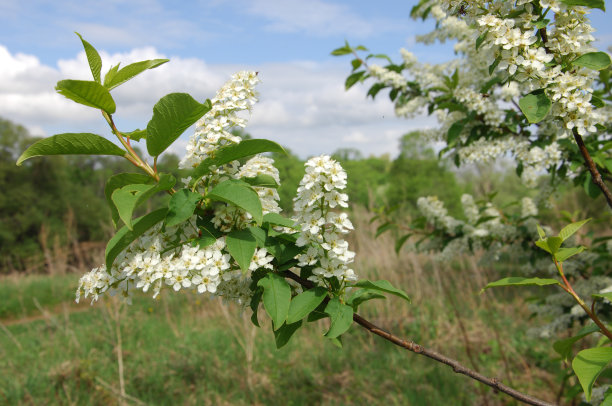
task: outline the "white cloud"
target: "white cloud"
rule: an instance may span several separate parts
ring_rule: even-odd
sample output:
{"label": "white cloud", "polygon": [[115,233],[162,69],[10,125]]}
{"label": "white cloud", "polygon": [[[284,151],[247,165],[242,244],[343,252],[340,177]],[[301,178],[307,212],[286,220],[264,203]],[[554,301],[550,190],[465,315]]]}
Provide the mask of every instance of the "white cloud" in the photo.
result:
{"label": "white cloud", "polygon": [[[341,147],[359,148],[365,155],[397,152],[398,139],[409,127],[408,122],[395,118],[391,104],[382,94],[375,102],[365,97],[366,87],[356,87],[346,92],[343,85],[347,70],[342,64],[306,62],[269,63],[248,68],[259,71],[262,82],[259,86],[260,102],[254,108],[247,131],[257,138],[270,138],[283,144],[302,157],[324,153],[331,153]],[[13,54],[0,45],[0,115],[28,127],[34,134],[85,131],[106,134],[110,133],[98,112],[65,99],[54,91],[56,81],[67,78],[89,79],[90,75],[84,51],[72,58],[58,61],[56,67],[47,66],[31,55]],[[152,107],[159,98],[170,92],[187,92],[200,101],[213,97],[216,90],[233,73],[246,67],[227,65],[213,65],[197,58],[172,58],[171,62],[151,70],[112,91],[118,108],[114,118],[120,129],[127,131],[145,127],[152,113]],[[110,66],[122,61],[122,66],[140,60],[166,57],[153,47],[134,49],[127,53],[111,54],[101,51],[105,72]],[[179,153],[192,130],[188,130],[172,151]]]}
{"label": "white cloud", "polygon": [[376,31],[387,30],[397,28],[397,23],[390,24],[390,21],[378,21],[371,18],[363,18],[356,14],[348,6],[319,0],[302,1],[298,0],[287,0],[283,1],[273,0],[253,0],[245,2],[247,13],[266,18],[269,22],[266,28],[271,31],[282,32],[304,32],[310,35],[320,37],[338,34],[352,33],[353,35],[368,36]]}

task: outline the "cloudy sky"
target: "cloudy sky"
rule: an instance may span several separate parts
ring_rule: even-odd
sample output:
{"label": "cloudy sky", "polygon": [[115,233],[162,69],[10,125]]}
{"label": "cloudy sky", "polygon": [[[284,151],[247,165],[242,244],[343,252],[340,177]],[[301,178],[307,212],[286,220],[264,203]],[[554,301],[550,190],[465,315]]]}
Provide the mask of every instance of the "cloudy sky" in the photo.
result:
{"label": "cloudy sky", "polygon": [[[404,47],[425,61],[438,62],[452,57],[452,47],[441,45],[426,48],[414,43],[414,36],[432,29],[431,24],[411,20],[408,13],[416,1],[286,0],[185,0],[180,2],[165,0],[78,0],[0,0],[0,116],[24,125],[35,135],[47,136],[63,132],[93,132],[109,136],[105,122],[95,110],[71,102],[54,92],[55,83],[63,78],[91,80],[88,66],[76,30],[99,50],[103,60],[103,72],[121,60],[122,65],[144,59],[169,58],[172,62],[147,72],[112,92],[118,106],[115,120],[123,131],[146,127],[154,103],[166,93],[187,92],[200,101],[213,97],[216,90],[235,71],[249,69],[258,71],[262,82],[259,86],[260,102],[255,107],[247,130],[255,137],[272,139],[285,145],[302,157],[332,152],[341,147],[359,148],[365,155],[395,152],[399,137],[412,129],[434,125],[429,119],[401,120],[394,117],[391,103],[384,96],[375,101],[365,98],[367,88],[358,86],[345,93],[343,83],[350,70],[349,59],[330,56],[330,51],[348,41],[399,59],[399,48]],[[600,49],[612,45],[612,28],[606,22],[610,16],[595,10],[592,16]],[[178,154],[192,130],[188,130],[173,149]]]}

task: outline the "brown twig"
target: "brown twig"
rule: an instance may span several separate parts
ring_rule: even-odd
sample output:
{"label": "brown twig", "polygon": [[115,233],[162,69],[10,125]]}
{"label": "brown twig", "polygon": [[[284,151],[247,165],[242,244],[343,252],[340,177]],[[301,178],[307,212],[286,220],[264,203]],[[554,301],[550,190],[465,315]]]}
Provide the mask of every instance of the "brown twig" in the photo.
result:
{"label": "brown twig", "polygon": [[[552,406],[552,404],[523,393],[516,390],[503,384],[497,378],[489,378],[473,370],[464,366],[457,361],[436,352],[428,349],[412,341],[402,339],[386,331],[355,313],[353,316],[353,321],[373,334],[377,335],[398,346],[415,353],[422,355],[451,367],[455,373],[462,374],[491,387],[495,390],[502,392],[526,404],[537,406]],[[306,288],[310,288],[315,285],[311,282],[289,271],[284,271],[282,275],[299,283]]]}
{"label": "brown twig", "polygon": [[602,177],[598,170],[587,149],[582,138],[574,127],[573,132],[574,138],[585,161],[585,165],[586,165],[590,173],[592,178],[592,182],[602,191],[609,207],[612,208],[612,194],[604,182],[603,183]]}

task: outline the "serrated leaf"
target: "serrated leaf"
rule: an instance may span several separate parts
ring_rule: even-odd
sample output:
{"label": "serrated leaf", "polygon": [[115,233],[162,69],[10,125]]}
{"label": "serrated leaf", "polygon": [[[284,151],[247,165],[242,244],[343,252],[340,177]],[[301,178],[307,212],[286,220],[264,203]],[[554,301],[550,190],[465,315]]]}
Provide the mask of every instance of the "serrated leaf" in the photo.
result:
{"label": "serrated leaf", "polygon": [[352,307],[341,303],[338,298],[332,298],[325,307],[325,313],[329,315],[331,321],[329,331],[324,335],[329,338],[334,338],[338,337],[349,329],[353,322],[353,309]]}
{"label": "serrated leaf", "polygon": [[581,246],[577,247],[563,248],[560,248],[554,255],[555,259],[559,262],[563,262],[569,258],[579,253],[583,252],[586,248],[587,247]]}
{"label": "serrated leaf", "polygon": [[93,78],[97,83],[101,83],[101,75],[102,61],[100,56],[96,49],[88,42],[83,39],[81,35],[77,32],[75,32],[82,42]]}
{"label": "serrated leaf", "polygon": [[56,86],[56,90],[61,94],[67,98],[84,105],[102,110],[109,114],[113,114],[116,110],[116,106],[114,101],[108,90],[100,84],[94,81],[70,80],[60,80]]}
{"label": "serrated leaf", "polygon": [[19,166],[27,159],[38,156],[57,155],[108,155],[123,156],[127,153],[123,149],[106,139],[98,135],[89,133],[65,133],[56,135],[37,141],[25,150],[18,159],[15,165]]}
{"label": "serrated leaf", "polygon": [[554,255],[559,249],[563,241],[560,237],[556,237],[552,236],[546,239],[548,247],[550,251],[549,252]]}
{"label": "serrated leaf", "polygon": [[276,181],[273,176],[269,175],[261,174],[254,177],[244,177],[240,179],[252,186],[257,187],[278,188],[280,185]]}
{"label": "serrated leaf", "polygon": [[292,299],[290,305],[286,322],[287,324],[291,324],[301,320],[307,316],[320,305],[327,296],[327,290],[321,287],[315,287],[299,294]]}
{"label": "serrated leaf", "polygon": [[366,71],[360,71],[352,74],[348,76],[345,82],[345,90],[348,90],[363,77],[364,74],[366,74]]}
{"label": "serrated leaf", "polygon": [[560,2],[569,6],[583,6],[591,8],[597,8],[603,10],[601,11],[605,11],[605,1],[603,0],[559,0],[562,1]]}
{"label": "serrated leaf", "polygon": [[233,179],[229,179],[220,183],[211,190],[206,196],[207,198],[232,204],[250,213],[257,224],[261,225],[263,221],[263,218],[261,202],[258,195],[254,190],[244,183]]}
{"label": "serrated leaf", "polygon": [[391,283],[385,280],[372,281],[368,280],[360,280],[353,286],[360,287],[366,289],[385,292],[402,298],[410,303],[411,301],[407,294],[402,290],[393,287]]}
{"label": "serrated leaf", "polygon": [[148,184],[130,184],[117,189],[112,192],[111,199],[116,207],[120,218],[131,231],[132,228],[132,216],[135,209],[146,201],[157,192],[170,190],[174,185],[176,180],[172,175],[162,174],[158,183]]}
{"label": "serrated leaf", "polygon": [[576,336],[571,337],[564,339],[556,341],[553,345],[553,349],[565,360],[569,359],[572,350],[573,344],[585,337],[595,332],[600,331],[600,328],[594,324],[586,326],[579,331]]}
{"label": "serrated leaf", "polygon": [[109,90],[114,88],[131,79],[146,70],[155,68],[169,61],[169,59],[156,59],[152,60],[147,60],[134,63],[126,66],[120,70],[117,71],[107,80],[105,76],[104,86]]}
{"label": "serrated leaf", "polygon": [[538,89],[521,98],[519,101],[519,107],[529,122],[533,124],[542,121],[550,111],[552,104],[550,100],[542,89]]}
{"label": "serrated leaf", "polygon": [[153,109],[153,116],[147,126],[147,149],[150,155],[157,156],[173,143],[184,131],[197,121],[212,108],[210,100],[206,100],[203,104],[199,103],[188,94],[184,93],[171,93],[161,98],[155,105]]}
{"label": "serrated leaf", "polygon": [[226,235],[226,243],[228,252],[240,267],[243,273],[247,272],[254,254],[257,247],[257,243],[255,237],[247,230],[235,230]]}
{"label": "serrated leaf", "polygon": [[375,292],[368,289],[359,289],[355,290],[347,301],[348,305],[352,306],[354,311],[357,312],[359,305],[367,301],[375,299],[387,299],[384,295]]}
{"label": "serrated leaf", "polygon": [[268,223],[274,225],[291,228],[295,228],[295,221],[291,219],[284,217],[277,213],[268,213],[263,216],[263,223]]}
{"label": "serrated leaf", "polygon": [[131,140],[138,141],[144,138],[146,138],[147,134],[146,130],[137,129],[131,132],[123,133],[122,134],[127,137],[130,137]]}
{"label": "serrated leaf", "polygon": [[110,177],[106,183],[104,192],[106,200],[111,212],[113,224],[115,227],[119,219],[119,215],[117,209],[112,200],[112,193],[117,189],[130,184],[141,184],[145,183],[150,184],[154,183],[154,179],[147,175],[136,173],[121,173]]}
{"label": "serrated leaf", "polygon": [[485,287],[481,289],[480,293],[489,288],[495,287],[508,286],[537,286],[556,285],[560,285],[560,281],[553,279],[534,278],[516,277],[507,277],[494,282],[489,283]]}
{"label": "serrated leaf", "polygon": [[264,307],[267,313],[273,321],[274,330],[279,329],[284,323],[287,317],[291,299],[291,290],[290,286],[285,279],[278,275],[270,272],[258,281],[257,285],[262,287],[264,290],[262,299],[263,298]]}
{"label": "serrated leaf", "polygon": [[122,227],[108,243],[105,252],[105,261],[107,272],[109,272],[116,257],[135,240],[156,224],[163,220],[167,212],[167,208],[162,208],[136,219],[132,222],[133,228],[132,230],[128,229],[127,226]]}
{"label": "serrated leaf", "polygon": [[274,331],[275,341],[277,349],[279,349],[286,345],[294,334],[302,325],[302,320],[291,324],[287,323],[280,327],[278,330]]}
{"label": "serrated leaf", "polygon": [[607,53],[603,52],[590,52],[580,56],[571,63],[575,66],[580,66],[595,70],[602,70],[607,68],[611,63],[610,57]]}
{"label": "serrated leaf", "polygon": [[395,251],[398,256],[401,249],[405,243],[412,235],[413,234],[407,234],[403,236],[396,240],[395,247]]}
{"label": "serrated leaf", "polygon": [[593,386],[597,378],[604,369],[609,365],[612,360],[612,347],[600,347],[598,348],[590,348],[579,352],[572,362],[572,367],[584,391],[585,397],[588,403],[591,399]]}
{"label": "serrated leaf", "polygon": [[231,145],[221,148],[214,152],[214,157],[207,158],[198,165],[191,173],[191,177],[196,180],[209,173],[211,166],[220,166],[239,159],[265,152],[273,152],[286,153],[284,149],[278,144],[272,141],[261,139],[249,139],[236,144]]}
{"label": "serrated leaf", "polygon": [[591,220],[590,218],[581,221],[572,223],[564,227],[560,232],[558,236],[564,241],[566,240],[575,233],[585,224]]}
{"label": "serrated leaf", "polygon": [[197,206],[197,203],[202,199],[202,195],[191,191],[187,189],[182,189],[175,192],[170,199],[168,206],[168,213],[165,220],[165,225],[169,227],[179,224],[191,218]]}
{"label": "serrated leaf", "polygon": [[346,46],[332,50],[331,55],[338,56],[344,55],[352,53],[352,49],[350,47]]}

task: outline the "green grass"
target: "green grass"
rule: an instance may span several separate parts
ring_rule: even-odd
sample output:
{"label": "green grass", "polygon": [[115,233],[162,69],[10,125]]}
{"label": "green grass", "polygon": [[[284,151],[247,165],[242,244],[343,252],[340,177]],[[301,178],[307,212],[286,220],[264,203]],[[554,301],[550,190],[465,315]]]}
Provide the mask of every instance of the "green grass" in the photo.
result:
{"label": "green grass", "polygon": [[[397,348],[354,326],[344,338],[344,349],[339,349],[323,338],[324,324],[311,323],[285,348],[277,351],[267,322],[253,334],[254,350],[250,364],[240,342],[245,341],[252,329],[233,307],[229,309],[230,319],[224,317],[218,302],[199,299],[197,295],[168,295],[162,301],[141,297],[135,298],[134,305],[123,308],[121,317],[122,347],[126,393],[144,403],[164,405],[188,404],[343,405],[347,404],[424,405],[445,404],[450,397],[456,405],[472,405],[475,401],[474,385],[445,367]],[[118,403],[115,391],[119,389],[115,321],[113,317],[114,302],[107,301],[83,311],[70,312],[74,305],[57,308],[61,298],[71,298],[76,280],[72,277],[35,277],[2,285],[3,318],[12,320],[29,315],[23,322],[10,324],[0,334],[0,404],[62,404],[97,405]],[[55,309],[48,317],[31,320],[38,314],[28,304],[35,296],[44,310]],[[127,404],[138,403],[127,399]]]}

